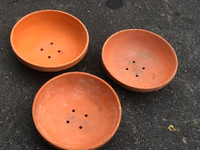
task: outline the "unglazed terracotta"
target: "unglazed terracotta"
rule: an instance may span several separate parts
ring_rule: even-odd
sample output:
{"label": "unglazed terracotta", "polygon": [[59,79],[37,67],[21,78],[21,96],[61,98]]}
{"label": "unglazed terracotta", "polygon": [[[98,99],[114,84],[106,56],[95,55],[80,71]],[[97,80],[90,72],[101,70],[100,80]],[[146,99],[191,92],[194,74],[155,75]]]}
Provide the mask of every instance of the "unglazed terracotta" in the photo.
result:
{"label": "unglazed terracotta", "polygon": [[93,75],[87,73],[79,72],[72,72],[70,73],[66,73],[55,77],[42,86],[35,97],[32,110],[33,118],[36,127],[39,132],[49,143],[58,148],[61,149],[78,150],[95,149],[101,146],[111,139],[117,130],[120,123],[121,115],[121,107],[119,99],[117,95],[110,85],[101,79]]}
{"label": "unglazed terracotta", "polygon": [[102,50],[102,56],[103,64],[109,76],[122,86],[130,90],[142,92],[147,92],[154,91],[160,89],[168,84],[172,80],[176,73],[178,65],[177,57],[175,52],[171,45],[164,39],[156,34],[148,31],[137,29],[126,29],[128,30],[123,30],[116,33],[109,37],[105,43]]}
{"label": "unglazed terracotta", "polygon": [[89,37],[88,32],[86,28],[80,20],[73,16],[67,13],[61,11],[53,10],[42,10],[40,11],[34,12],[26,16],[19,20],[13,28],[11,34],[10,38],[12,47],[14,52],[21,61],[26,65],[34,69],[42,71],[58,71],[66,69],[71,67],[78,63],[86,54],[89,42]]}

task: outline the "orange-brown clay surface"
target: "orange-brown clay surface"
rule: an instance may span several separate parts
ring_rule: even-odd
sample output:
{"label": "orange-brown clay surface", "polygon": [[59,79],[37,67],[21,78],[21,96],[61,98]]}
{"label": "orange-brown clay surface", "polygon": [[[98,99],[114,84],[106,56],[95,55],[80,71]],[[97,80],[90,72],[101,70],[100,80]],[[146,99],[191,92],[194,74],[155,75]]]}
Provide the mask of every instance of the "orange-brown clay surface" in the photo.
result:
{"label": "orange-brown clay surface", "polygon": [[89,37],[88,32],[84,25],[78,19],[71,15],[64,12],[59,11],[55,10],[42,10],[30,14],[24,17],[16,23],[11,33],[11,44],[14,51],[20,60],[28,66],[34,69],[42,71],[59,71],[70,67],[76,64],[83,58],[87,51],[89,41]]}
{"label": "orange-brown clay surface", "polygon": [[93,75],[87,73],[75,72],[62,74],[56,77],[47,82],[39,91],[36,96],[33,105],[33,119],[36,127],[41,135],[50,143],[58,148],[65,149],[75,149],[79,150],[94,149],[99,147],[106,143],[114,134],[118,128],[120,122],[121,116],[121,107],[119,99],[117,95],[113,89],[106,82],[99,78]]}
{"label": "orange-brown clay surface", "polygon": [[161,37],[151,32],[143,30],[137,29],[126,29],[128,30],[123,30],[114,34],[110,37],[108,39],[105,43],[103,47],[102,54],[102,58],[104,66],[109,75],[119,84],[127,89],[136,91],[147,92],[157,90],[163,87],[169,83],[173,78],[177,70],[178,63],[177,58],[175,52],[169,43]]}

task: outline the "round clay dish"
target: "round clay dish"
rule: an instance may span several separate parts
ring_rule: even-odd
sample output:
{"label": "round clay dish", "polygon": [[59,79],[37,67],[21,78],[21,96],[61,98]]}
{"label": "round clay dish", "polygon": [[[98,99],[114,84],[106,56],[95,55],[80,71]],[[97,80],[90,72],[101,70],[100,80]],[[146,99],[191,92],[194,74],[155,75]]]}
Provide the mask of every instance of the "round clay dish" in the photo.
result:
{"label": "round clay dish", "polygon": [[102,54],[102,59],[104,67],[111,78],[115,80],[119,84],[125,88],[135,91],[144,92],[148,92],[158,90],[166,85],[172,80],[176,73],[178,65],[177,57],[175,52],[171,45],[164,39],[156,34],[148,31],[137,29],[126,29],[128,30],[123,30],[116,33],[109,37],[105,43],[103,47]]}
{"label": "round clay dish", "polygon": [[41,71],[58,71],[66,69],[71,67],[78,63],[86,54],[89,42],[89,37],[88,32],[86,28],[80,20],[73,16],[67,13],[61,11],[53,10],[42,10],[29,14],[18,21],[13,28],[10,37],[11,43],[13,50],[16,55],[23,63],[31,68]]}
{"label": "round clay dish", "polygon": [[117,95],[110,85],[101,79],[93,75],[87,73],[77,72],[72,72],[70,73],[66,73],[55,77],[42,86],[36,95],[33,105],[32,112],[34,122],[37,129],[42,136],[51,144],[56,147],[60,149],[73,149],[78,150],[95,149],[101,146],[111,139],[117,130],[120,123],[121,117],[121,105],[119,99]]}

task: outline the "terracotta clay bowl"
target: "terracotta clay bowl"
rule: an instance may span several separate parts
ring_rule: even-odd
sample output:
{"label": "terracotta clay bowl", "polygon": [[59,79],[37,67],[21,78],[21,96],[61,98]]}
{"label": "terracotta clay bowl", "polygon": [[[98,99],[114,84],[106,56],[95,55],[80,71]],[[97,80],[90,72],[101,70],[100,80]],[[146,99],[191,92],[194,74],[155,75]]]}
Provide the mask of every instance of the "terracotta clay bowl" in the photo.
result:
{"label": "terracotta clay bowl", "polygon": [[73,16],[67,13],[61,11],[53,10],[42,10],[29,14],[18,21],[13,28],[11,34],[10,38],[12,47],[14,52],[19,59],[26,65],[31,68],[41,71],[58,71],[66,69],[71,67],[78,63],[86,54],[89,42],[89,37],[88,32],[86,28],[80,20]]}
{"label": "terracotta clay bowl", "polygon": [[105,43],[102,50],[102,56],[103,64],[109,76],[122,86],[130,90],[142,92],[147,92],[154,91],[160,89],[168,84],[172,80],[176,73],[178,65],[177,57],[175,52],[170,44],[165,40],[161,37],[151,32],[143,30],[137,29],[126,29],[128,30],[123,30],[116,33],[109,37]]}
{"label": "terracotta clay bowl", "polygon": [[52,79],[42,86],[35,97],[32,110],[33,118],[36,127],[40,134],[51,144],[56,147],[60,149],[73,149],[78,150],[95,149],[101,146],[111,139],[117,130],[120,123],[121,115],[121,107],[119,99],[117,95],[110,85],[101,79],[93,75],[87,73],[79,72],[72,72],[60,75]]}

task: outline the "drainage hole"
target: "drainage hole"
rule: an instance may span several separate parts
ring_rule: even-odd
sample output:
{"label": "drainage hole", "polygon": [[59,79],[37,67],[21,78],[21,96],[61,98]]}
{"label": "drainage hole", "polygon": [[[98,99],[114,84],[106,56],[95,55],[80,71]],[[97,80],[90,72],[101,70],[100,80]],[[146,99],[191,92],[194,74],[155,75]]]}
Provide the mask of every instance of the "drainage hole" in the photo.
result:
{"label": "drainage hole", "polygon": [[138,75],[135,76],[138,77]]}
{"label": "drainage hole", "polygon": [[85,117],[88,117],[88,114],[85,114]]}
{"label": "drainage hole", "polygon": [[128,68],[125,69],[128,70]]}
{"label": "drainage hole", "polygon": [[142,67],[143,71],[145,68],[146,67]]}
{"label": "drainage hole", "polygon": [[45,49],[42,48],[39,50],[43,51]]}
{"label": "drainage hole", "polygon": [[80,126],[79,125],[79,129],[82,129],[84,127]]}
{"label": "drainage hole", "polygon": [[71,121],[67,120],[66,123],[69,124],[70,122]]}
{"label": "drainage hole", "polygon": [[62,50],[58,50],[58,53],[62,52],[60,51]]}
{"label": "drainage hole", "polygon": [[51,57],[52,56],[48,56],[49,60]]}
{"label": "drainage hole", "polygon": [[53,45],[53,42],[49,43],[52,45]]}
{"label": "drainage hole", "polygon": [[132,62],[135,63],[135,61]]}
{"label": "drainage hole", "polygon": [[72,112],[75,112],[75,109],[72,109]]}

